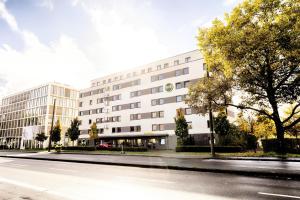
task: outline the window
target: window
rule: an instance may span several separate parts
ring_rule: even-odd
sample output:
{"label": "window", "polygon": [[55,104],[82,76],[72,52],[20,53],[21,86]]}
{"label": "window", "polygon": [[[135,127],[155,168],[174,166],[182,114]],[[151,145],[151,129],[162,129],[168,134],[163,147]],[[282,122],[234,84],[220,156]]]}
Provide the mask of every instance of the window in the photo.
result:
{"label": "window", "polygon": [[130,114],[130,120],[134,120],[134,114]]}
{"label": "window", "polygon": [[207,128],[210,128],[210,122],[211,121],[207,120]]}
{"label": "window", "polygon": [[169,64],[167,63],[165,63],[164,66],[164,68],[168,68]]}
{"label": "window", "polygon": [[152,131],[157,131],[158,129],[158,125],[154,124],[152,126]]}
{"label": "window", "polygon": [[186,57],[185,60],[186,63],[191,61],[191,57]]}
{"label": "window", "polygon": [[135,104],[133,103],[131,103],[130,106],[131,109],[135,108]]}
{"label": "window", "polygon": [[185,108],[185,114],[187,115],[191,115],[192,113],[192,112],[191,108]]}
{"label": "window", "polygon": [[166,130],[164,128],[164,124],[160,124],[159,127],[160,132],[161,131]]}
{"label": "window", "polygon": [[81,110],[79,113],[79,116],[83,116],[83,112]]}
{"label": "window", "polygon": [[100,134],[103,134],[104,133],[104,129],[102,128],[99,129]]}
{"label": "window", "polygon": [[164,103],[164,99],[159,99],[159,105],[165,104]]}
{"label": "window", "polygon": [[141,108],[141,103],[139,102],[136,103],[136,108]]}
{"label": "window", "polygon": [[113,88],[113,90],[117,90],[120,89],[120,85],[114,85]]}
{"label": "window", "polygon": [[162,80],[164,78],[162,74],[158,75],[158,80]]}
{"label": "window", "polygon": [[178,83],[176,83],[176,89],[181,89],[182,87],[182,83],[180,82]]}
{"label": "window", "polygon": [[189,87],[190,83],[190,81],[184,81],[184,86],[185,88]]}
{"label": "window", "polygon": [[90,125],[92,122],[92,120],[90,118],[89,121],[88,121]]}
{"label": "window", "polygon": [[130,126],[130,132],[134,132],[134,126]]}
{"label": "window", "polygon": [[141,118],[141,114],[137,114],[137,119],[140,120]]}
{"label": "window", "polygon": [[189,74],[189,68],[184,68],[183,71],[183,75]]}
{"label": "window", "polygon": [[112,133],[115,133],[116,131],[114,127],[112,129]]}
{"label": "window", "polygon": [[182,102],[182,96],[180,95],[181,96],[176,96],[176,102]]}
{"label": "window", "polygon": [[161,70],[161,65],[157,65],[157,70]]}
{"label": "window", "polygon": [[206,70],[207,69],[206,64],[207,63],[203,63],[203,70]]}
{"label": "window", "polygon": [[83,106],[83,102],[79,102],[79,107],[82,107]]}
{"label": "window", "polygon": [[175,76],[180,76],[181,74],[181,70],[176,70],[175,72]]}
{"label": "window", "polygon": [[152,112],[151,115],[152,118],[156,118],[157,116],[157,112]]}
{"label": "window", "polygon": [[175,60],[174,62],[174,66],[179,65],[179,60]]}
{"label": "window", "polygon": [[108,79],[108,83],[112,82],[111,81],[111,79]]}
{"label": "window", "polygon": [[121,132],[121,127],[117,127],[117,132]]}
{"label": "window", "polygon": [[164,111],[159,111],[159,116],[160,118],[164,117]]}
{"label": "window", "polygon": [[147,71],[150,72],[152,71],[152,68],[148,68]]}
{"label": "window", "polygon": [[157,100],[155,99],[151,101],[151,105],[153,106],[157,105]]}
{"label": "window", "polygon": [[138,79],[133,81],[133,85],[140,85],[141,81],[142,80]]}
{"label": "window", "polygon": [[92,105],[92,100],[90,100],[89,103],[89,105]]}
{"label": "window", "polygon": [[151,76],[151,81],[153,82],[158,80],[158,76]]}
{"label": "window", "polygon": [[103,112],[103,108],[100,108],[96,109],[96,114],[98,114]]}

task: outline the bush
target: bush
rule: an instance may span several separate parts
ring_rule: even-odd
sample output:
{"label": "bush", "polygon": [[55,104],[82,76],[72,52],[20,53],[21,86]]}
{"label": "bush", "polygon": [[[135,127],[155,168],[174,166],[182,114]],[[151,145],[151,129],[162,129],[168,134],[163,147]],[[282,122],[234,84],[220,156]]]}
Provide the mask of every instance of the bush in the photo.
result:
{"label": "bush", "polygon": [[[180,146],[176,147],[176,152],[209,152],[211,151],[210,146]],[[243,149],[239,146],[215,146],[215,152],[226,153],[230,153],[241,152],[242,150]]]}
{"label": "bush", "polygon": [[[124,151],[139,152],[146,152],[148,149],[144,147],[124,147],[123,149]],[[97,147],[97,150],[101,150],[114,151],[122,151],[122,149],[123,148],[119,147],[105,148]]]}
{"label": "bush", "polygon": [[[286,154],[287,153],[291,153],[300,154],[300,150],[299,146],[300,142],[300,139],[290,138],[286,138],[285,140],[284,138]],[[262,140],[263,151],[266,153],[267,152],[280,152],[278,148],[278,140],[276,139],[268,139],[266,140]]]}

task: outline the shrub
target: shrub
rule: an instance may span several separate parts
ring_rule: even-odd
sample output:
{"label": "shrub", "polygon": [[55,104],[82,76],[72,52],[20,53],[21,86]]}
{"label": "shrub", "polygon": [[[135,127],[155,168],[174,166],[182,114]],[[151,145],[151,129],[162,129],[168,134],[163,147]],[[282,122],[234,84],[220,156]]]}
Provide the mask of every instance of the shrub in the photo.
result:
{"label": "shrub", "polygon": [[[180,146],[176,147],[176,152],[209,152],[211,151],[210,146]],[[242,152],[242,148],[239,146],[215,146],[215,152],[226,153]]]}
{"label": "shrub", "polygon": [[[285,138],[284,140],[286,153],[293,153],[300,154],[300,150],[299,146],[300,142],[300,139],[290,138]],[[262,140],[263,151],[266,152],[281,152],[279,151],[278,150],[278,140],[276,139],[265,139],[267,140]]]}

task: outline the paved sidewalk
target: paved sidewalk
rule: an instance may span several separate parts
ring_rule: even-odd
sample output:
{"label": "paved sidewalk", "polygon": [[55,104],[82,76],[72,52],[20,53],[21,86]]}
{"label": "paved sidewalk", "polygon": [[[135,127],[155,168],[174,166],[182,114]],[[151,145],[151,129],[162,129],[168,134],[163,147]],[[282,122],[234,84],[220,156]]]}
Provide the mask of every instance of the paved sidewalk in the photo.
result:
{"label": "paved sidewalk", "polygon": [[180,158],[160,157],[115,155],[89,155],[79,154],[49,153],[45,152],[35,153],[0,152],[0,157],[19,158],[25,159],[48,160],[68,162],[114,165],[150,168],[157,168],[179,170],[200,171],[204,172],[227,173],[251,176],[256,176],[274,178],[289,179],[300,180],[300,162],[296,162],[272,160],[265,161],[253,160],[242,160],[240,159],[236,160],[216,159],[194,158]]}

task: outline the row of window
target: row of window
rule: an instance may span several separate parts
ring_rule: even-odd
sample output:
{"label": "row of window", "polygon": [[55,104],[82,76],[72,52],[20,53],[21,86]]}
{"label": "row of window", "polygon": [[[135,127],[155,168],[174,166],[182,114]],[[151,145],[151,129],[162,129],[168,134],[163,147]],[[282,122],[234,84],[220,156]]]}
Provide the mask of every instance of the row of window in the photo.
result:
{"label": "row of window", "polygon": [[[152,82],[162,80],[168,78],[168,74],[171,72],[167,72],[167,73],[155,75],[151,76],[151,80]],[[189,68],[182,68],[184,69],[179,69],[174,71],[175,75],[175,76],[179,76],[189,74]],[[174,75],[170,76],[173,77],[173,76]]]}
{"label": "row of window", "polygon": [[[164,117],[164,111],[158,111],[154,112],[151,112],[151,118],[160,118]],[[131,114],[130,116],[130,120],[140,120],[142,118],[142,114],[140,113],[136,114]]]}
{"label": "row of window", "polygon": [[[113,78],[109,78],[106,80],[102,80],[102,82],[100,82],[92,83],[92,87],[96,86],[100,86],[101,84],[112,83],[110,82],[115,81],[121,80],[123,79],[123,75],[119,75],[121,76],[117,76],[112,79]],[[169,67],[169,63],[164,63],[162,66],[161,64],[156,66],[156,70],[159,70],[164,69]],[[138,75],[137,72],[131,72],[133,73],[128,73],[126,74],[126,78],[129,78],[134,77]],[[140,74],[145,74],[147,70],[148,73],[152,72],[152,68],[150,66],[149,68],[141,70]],[[177,58],[177,60],[174,60],[174,66],[176,66],[180,64],[180,62]],[[187,63],[191,61],[191,57],[186,57],[184,62]]]}
{"label": "row of window", "polygon": [[112,116],[114,117],[99,118],[96,119],[96,123],[100,123],[115,122],[120,122],[121,120],[121,116]]}
{"label": "row of window", "polygon": [[[141,103],[140,102],[136,102],[134,103],[130,103],[128,108],[131,109],[137,108],[141,108]],[[123,108],[122,105],[115,105],[117,106],[112,106],[112,111],[118,111],[126,109],[125,105]]]}
{"label": "row of window", "polygon": [[138,80],[134,80],[126,83],[116,84],[118,85],[113,85],[113,90],[117,90],[122,89],[128,87],[139,85],[141,84],[141,79],[136,79]]}

